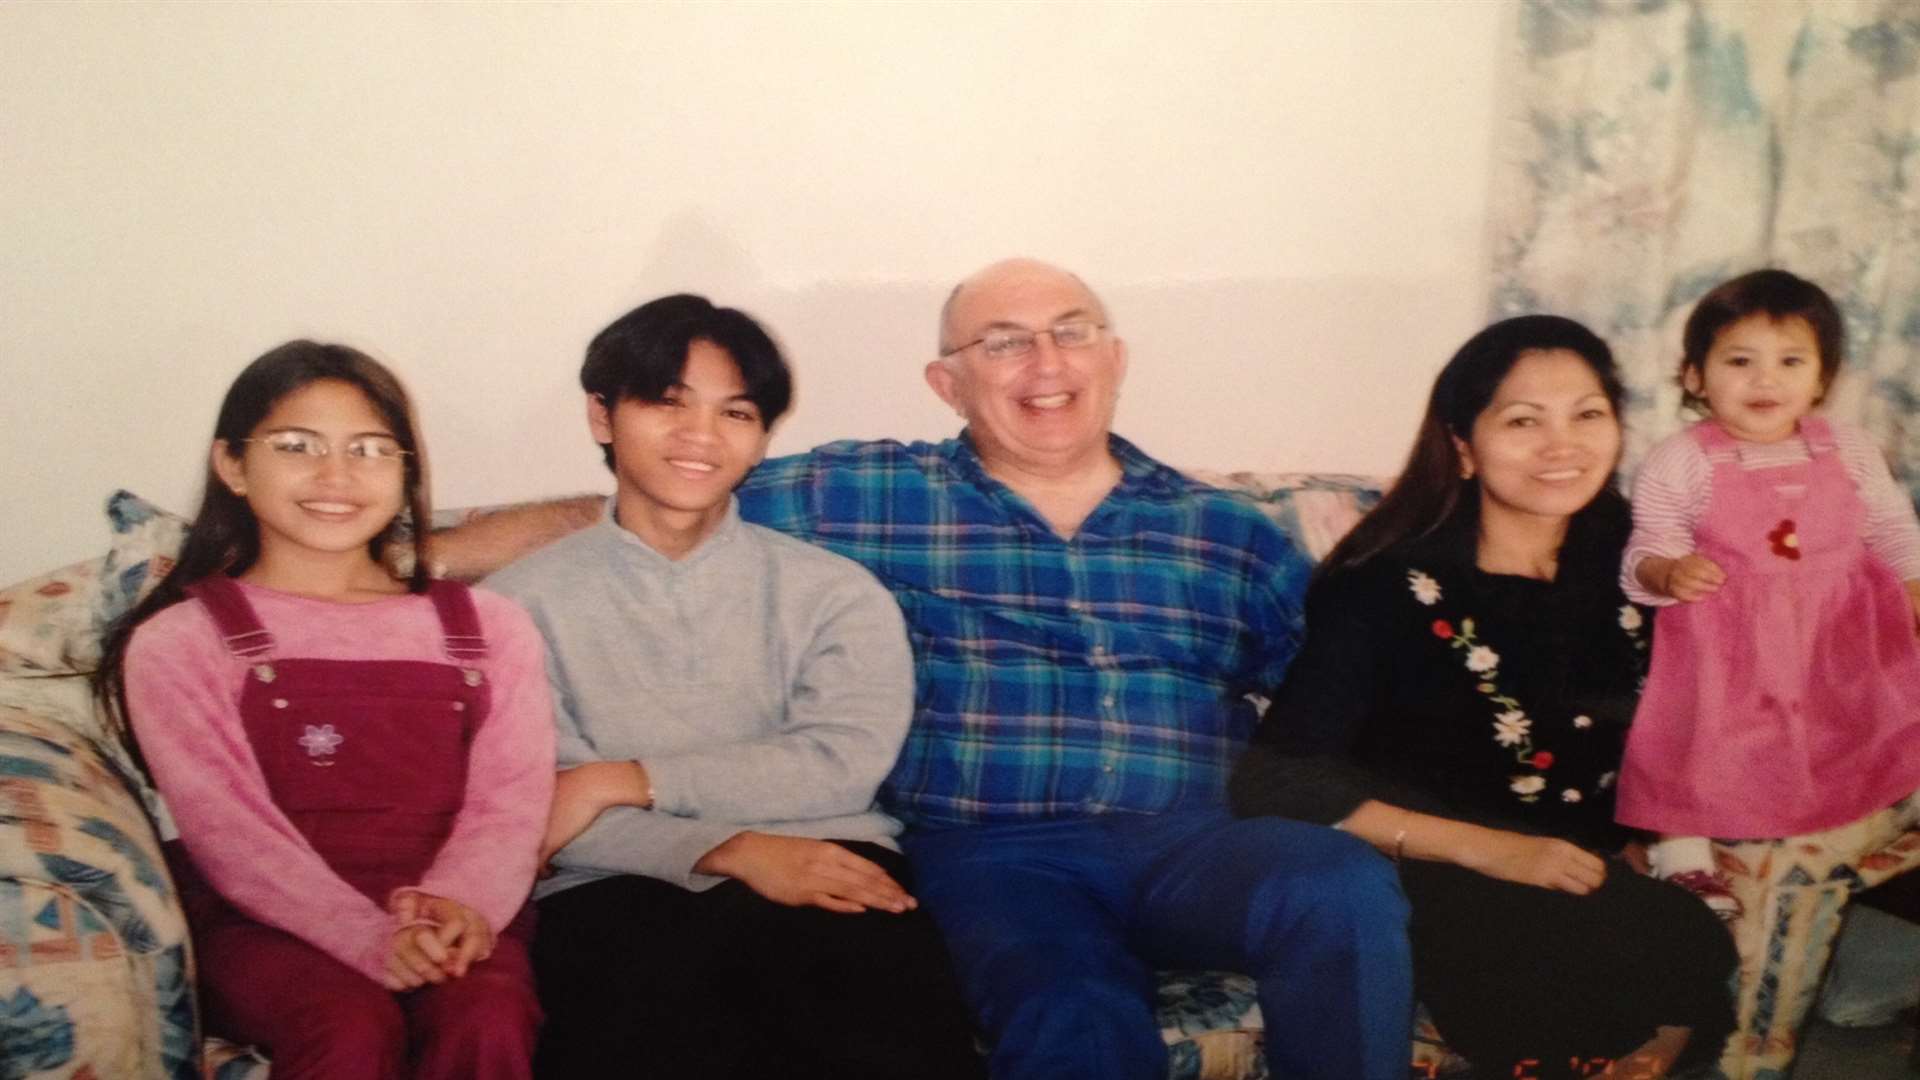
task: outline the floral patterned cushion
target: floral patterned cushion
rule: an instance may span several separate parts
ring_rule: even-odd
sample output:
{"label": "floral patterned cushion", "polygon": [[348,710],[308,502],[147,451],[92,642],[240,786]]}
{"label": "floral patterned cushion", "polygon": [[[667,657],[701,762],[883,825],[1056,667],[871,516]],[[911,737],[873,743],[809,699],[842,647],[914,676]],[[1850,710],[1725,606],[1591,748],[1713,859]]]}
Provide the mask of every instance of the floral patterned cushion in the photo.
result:
{"label": "floral patterned cushion", "polygon": [[1735,994],[1739,1027],[1729,1041],[1715,1076],[1737,1080],[1778,1080],[1791,1074],[1800,1032],[1818,994],[1847,904],[1858,892],[1920,866],[1920,833],[1906,829],[1913,809],[1904,802],[1829,831],[1779,840],[1721,841],[1714,843],[1717,863],[1728,875],[1745,911],[1731,926],[1741,959]]}
{"label": "floral patterned cushion", "polygon": [[203,1074],[204,1080],[267,1080],[270,1074],[270,1063],[262,1053],[254,1048],[236,1044],[210,1036],[205,1043],[205,1060]]}
{"label": "floral patterned cushion", "polygon": [[[56,722],[114,752],[119,746],[106,737],[93,703],[88,675],[97,663],[99,637],[93,622],[93,607],[99,591],[99,575],[105,560],[99,558],[67,566],[0,591],[0,705]],[[125,767],[126,761],[122,755],[115,763]]]}
{"label": "floral patterned cushion", "polygon": [[[1266,1080],[1270,1075],[1264,1055],[1264,1031],[1254,980],[1244,975],[1210,971],[1167,971],[1159,973],[1155,1008],[1169,1052],[1169,1080]],[[1424,1008],[1416,1012],[1409,1076],[1424,1078],[1464,1078],[1470,1074],[1470,1065],[1445,1047]]]}
{"label": "floral patterned cushion", "polygon": [[70,565],[0,590],[0,674],[37,674],[78,672],[89,669],[97,655],[97,636],[93,631],[92,612],[104,560],[97,558]]}
{"label": "floral patterned cushion", "polygon": [[134,494],[121,490],[111,494],[105,507],[113,541],[100,571],[100,587],[96,595],[92,612],[96,643],[110,624],[133,607],[171,570],[189,525],[188,520],[164,510]]}
{"label": "floral patterned cushion", "polygon": [[1246,976],[1221,972],[1171,972],[1161,972],[1156,993],[1156,1011],[1169,1052],[1169,1080],[1264,1080],[1269,1075],[1263,1053],[1264,1036],[1254,980]]}
{"label": "floral patterned cushion", "polygon": [[1313,561],[1319,562],[1358,520],[1379,501],[1385,480],[1357,475],[1321,473],[1296,473],[1220,472],[1192,470],[1186,474],[1196,480],[1245,496],[1286,532]]}
{"label": "floral patterned cushion", "polygon": [[63,724],[18,710],[0,708],[0,1077],[99,1077],[182,1080],[193,1075],[195,1018],[186,928],[150,827],[120,768]]}

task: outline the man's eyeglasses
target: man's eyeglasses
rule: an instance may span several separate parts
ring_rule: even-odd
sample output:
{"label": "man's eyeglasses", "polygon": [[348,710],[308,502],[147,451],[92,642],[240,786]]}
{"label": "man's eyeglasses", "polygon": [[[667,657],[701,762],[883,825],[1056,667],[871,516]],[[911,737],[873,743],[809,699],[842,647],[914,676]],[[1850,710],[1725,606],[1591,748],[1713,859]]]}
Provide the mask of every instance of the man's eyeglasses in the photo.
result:
{"label": "man's eyeglasses", "polygon": [[941,354],[944,359],[978,345],[990,360],[1008,360],[1020,358],[1031,352],[1038,337],[1043,334],[1050,336],[1057,348],[1064,349],[1082,349],[1097,345],[1103,340],[1106,324],[1085,320],[1061,322],[1049,328],[1038,330],[1010,327],[991,330],[978,339],[949,349]]}
{"label": "man's eyeglasses", "polygon": [[[334,444],[317,433],[300,429],[284,429],[258,437],[238,440],[244,443],[258,443],[266,446],[278,458],[305,464],[316,464],[334,451]],[[376,434],[363,434],[348,438],[340,448],[344,461],[351,467],[370,467],[398,463],[411,453],[402,448],[398,440],[391,436]]]}

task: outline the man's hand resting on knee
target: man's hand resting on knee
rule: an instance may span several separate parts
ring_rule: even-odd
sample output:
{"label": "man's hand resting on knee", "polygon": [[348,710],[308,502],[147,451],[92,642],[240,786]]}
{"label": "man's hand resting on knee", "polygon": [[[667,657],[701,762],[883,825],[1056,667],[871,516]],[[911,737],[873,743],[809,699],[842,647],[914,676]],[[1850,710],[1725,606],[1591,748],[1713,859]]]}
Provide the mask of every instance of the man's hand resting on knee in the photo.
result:
{"label": "man's hand resting on knee", "polygon": [[790,906],[815,906],[834,912],[856,914],[869,909],[900,913],[917,907],[917,901],[879,865],[831,841],[742,831],[708,852],[693,867],[699,872],[738,879],[766,899]]}

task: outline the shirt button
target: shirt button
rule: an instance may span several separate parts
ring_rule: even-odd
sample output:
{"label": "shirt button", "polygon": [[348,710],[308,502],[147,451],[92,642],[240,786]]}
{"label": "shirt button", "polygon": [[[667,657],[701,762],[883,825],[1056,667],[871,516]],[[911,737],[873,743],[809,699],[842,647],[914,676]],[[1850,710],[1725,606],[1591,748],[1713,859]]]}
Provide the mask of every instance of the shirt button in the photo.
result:
{"label": "shirt button", "polygon": [[1072,600],[1067,603],[1067,607],[1070,611],[1079,612],[1086,610],[1083,602],[1076,600]]}
{"label": "shirt button", "polygon": [[1103,772],[1110,774],[1114,772],[1114,767],[1111,763],[1103,766]]}
{"label": "shirt button", "polygon": [[288,700],[284,698],[275,698],[272,702],[272,706],[277,709],[286,709],[289,704]]}
{"label": "shirt button", "polygon": [[1103,698],[1102,703],[1103,707],[1111,709],[1116,705],[1116,697],[1109,695]]}
{"label": "shirt button", "polygon": [[1097,656],[1104,656],[1106,653],[1104,646],[1098,645],[1094,645],[1091,650],[1092,655]]}
{"label": "shirt button", "polygon": [[456,701],[451,704],[453,711],[460,712],[465,711],[466,706],[464,702]]}

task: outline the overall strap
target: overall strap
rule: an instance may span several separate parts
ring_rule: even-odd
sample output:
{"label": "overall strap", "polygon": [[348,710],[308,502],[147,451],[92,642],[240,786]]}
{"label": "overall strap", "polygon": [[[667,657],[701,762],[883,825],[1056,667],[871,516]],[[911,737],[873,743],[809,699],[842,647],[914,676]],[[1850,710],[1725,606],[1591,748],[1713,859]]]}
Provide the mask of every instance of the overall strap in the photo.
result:
{"label": "overall strap", "polygon": [[268,659],[275,647],[274,637],[263,625],[239,586],[224,574],[217,572],[188,586],[185,591],[187,595],[199,601],[213,618],[231,655],[242,660]]}
{"label": "overall strap", "polygon": [[1738,446],[1734,439],[1717,423],[1709,419],[1697,423],[1688,431],[1710,460],[1738,459]]}
{"label": "overall strap", "polygon": [[458,661],[479,660],[487,657],[488,647],[468,586],[459,582],[436,580],[429,583],[428,594],[434,605],[442,627],[445,648],[450,658]]}
{"label": "overall strap", "polygon": [[1829,420],[1809,414],[1799,420],[1799,434],[1805,442],[1811,455],[1820,455],[1832,452],[1837,446]]}

